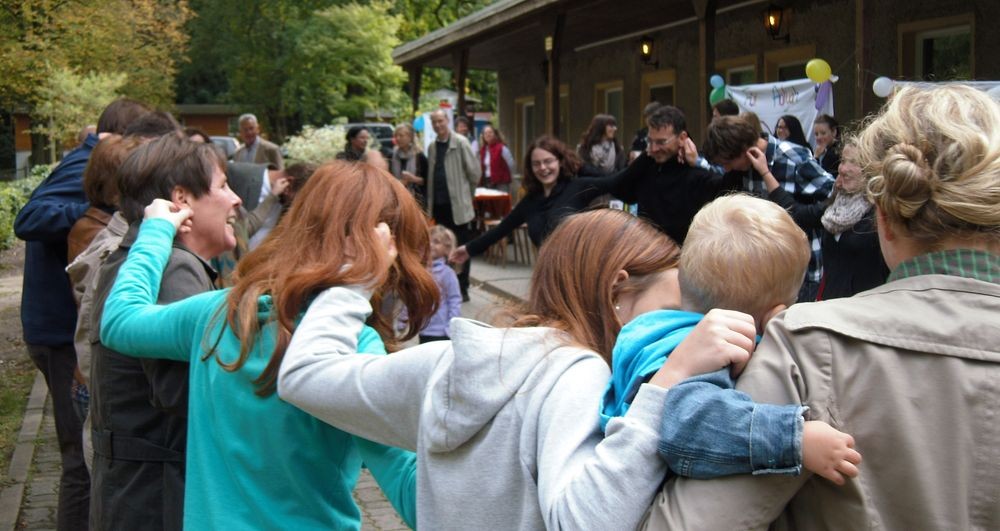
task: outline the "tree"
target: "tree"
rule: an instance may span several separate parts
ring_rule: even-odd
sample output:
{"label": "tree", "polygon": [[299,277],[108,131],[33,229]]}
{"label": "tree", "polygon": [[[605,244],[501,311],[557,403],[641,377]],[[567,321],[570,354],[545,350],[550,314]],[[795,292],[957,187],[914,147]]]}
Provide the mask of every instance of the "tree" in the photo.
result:
{"label": "tree", "polygon": [[182,60],[187,37],[182,28],[190,14],[186,0],[94,0],[86,2],[73,2],[65,0],[0,0],[0,51],[0,106],[8,109],[20,106],[32,109],[41,103],[39,89],[45,86],[47,78],[61,68],[70,68],[78,72],[128,73],[127,83],[122,89],[123,94],[160,106],[174,103],[173,79],[178,61]]}
{"label": "tree", "polygon": [[344,116],[361,122],[368,112],[377,115],[388,113],[394,115],[401,114],[406,108],[406,97],[402,89],[406,80],[404,72],[392,62],[391,51],[399,42],[396,36],[401,17],[389,14],[389,3],[376,0],[368,5],[353,3],[330,7],[315,12],[297,32],[296,53],[289,69],[290,78],[282,94],[286,100],[299,102],[299,109],[312,123],[324,123],[337,116]]}
{"label": "tree", "polygon": [[67,68],[61,68],[52,72],[38,92],[40,102],[33,114],[36,120],[33,132],[48,135],[53,150],[59,140],[73,138],[84,125],[96,123],[103,109],[118,96],[121,88],[126,84],[127,76],[120,73],[110,74],[92,73],[81,75]]}

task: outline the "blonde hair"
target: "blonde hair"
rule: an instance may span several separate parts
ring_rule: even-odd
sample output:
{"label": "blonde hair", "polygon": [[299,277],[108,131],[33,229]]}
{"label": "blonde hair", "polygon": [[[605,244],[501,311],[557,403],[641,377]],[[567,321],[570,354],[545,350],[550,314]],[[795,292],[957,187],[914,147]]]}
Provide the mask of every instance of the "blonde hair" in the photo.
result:
{"label": "blonde hair", "polygon": [[857,136],[858,162],[868,179],[868,192],[872,200],[892,224],[927,250],[934,250],[946,237],[983,238],[997,244],[1000,239],[1000,105],[983,92],[966,86],[946,85],[940,87],[908,86],[897,92],[879,114],[871,118],[865,129]]}
{"label": "blonde hair", "polygon": [[457,238],[453,231],[442,225],[435,225],[429,228],[429,237],[432,243],[436,240],[440,241],[446,245],[446,256],[454,250],[457,246]]}
{"label": "blonde hair", "polygon": [[693,219],[681,254],[679,280],[684,309],[705,313],[712,308],[722,308],[748,313],[758,318],[778,304],[792,304],[796,299],[810,259],[809,239],[787,212],[776,203],[742,194],[720,197],[701,209]]}

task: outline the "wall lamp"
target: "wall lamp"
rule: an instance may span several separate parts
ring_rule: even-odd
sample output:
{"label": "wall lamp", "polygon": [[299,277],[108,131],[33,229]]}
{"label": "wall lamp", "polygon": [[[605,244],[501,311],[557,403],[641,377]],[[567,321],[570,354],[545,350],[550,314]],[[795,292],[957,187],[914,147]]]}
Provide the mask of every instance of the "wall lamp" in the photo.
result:
{"label": "wall lamp", "polygon": [[644,64],[653,65],[656,69],[659,65],[659,61],[653,61],[654,51],[654,41],[651,36],[645,35],[640,38],[639,47],[640,58]]}
{"label": "wall lamp", "polygon": [[[790,36],[787,30],[788,25],[785,10],[778,6],[770,3],[764,13],[764,24],[767,32],[773,40],[783,41],[786,43],[790,43]],[[781,36],[783,25],[785,30],[785,34]]]}

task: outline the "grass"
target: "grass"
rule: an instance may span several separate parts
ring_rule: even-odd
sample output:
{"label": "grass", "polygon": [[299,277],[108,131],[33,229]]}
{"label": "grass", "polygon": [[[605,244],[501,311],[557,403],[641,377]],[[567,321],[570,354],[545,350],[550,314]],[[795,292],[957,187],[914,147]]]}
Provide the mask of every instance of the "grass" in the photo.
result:
{"label": "grass", "polygon": [[0,487],[6,487],[10,481],[7,475],[10,460],[16,445],[27,401],[37,370],[28,358],[23,359],[9,360],[0,360]]}

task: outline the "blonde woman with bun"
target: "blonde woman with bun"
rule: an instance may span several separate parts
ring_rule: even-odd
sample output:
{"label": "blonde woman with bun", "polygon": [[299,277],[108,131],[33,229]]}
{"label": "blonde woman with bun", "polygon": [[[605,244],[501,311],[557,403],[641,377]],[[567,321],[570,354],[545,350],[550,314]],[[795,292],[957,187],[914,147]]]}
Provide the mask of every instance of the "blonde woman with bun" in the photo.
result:
{"label": "blonde woman with bun", "polygon": [[907,87],[900,90],[857,138],[858,160],[867,178],[867,190],[875,206],[881,250],[891,271],[887,284],[848,298],[793,306],[772,320],[736,388],[765,403],[800,403],[809,407],[808,420],[823,420],[854,435],[857,449],[866,456],[858,477],[837,488],[814,476],[734,477],[710,481],[670,480],[656,499],[644,527],[651,529],[758,529],[780,519],[780,527],[802,529],[1000,529],[1000,463],[996,450],[1000,442],[996,416],[1000,408],[1000,143],[1000,106],[984,93],[966,86]]}

